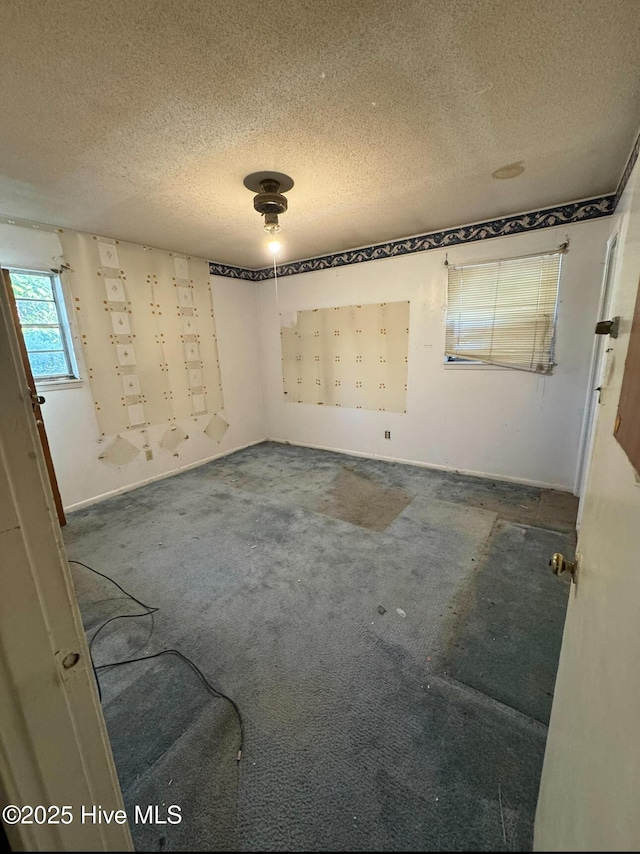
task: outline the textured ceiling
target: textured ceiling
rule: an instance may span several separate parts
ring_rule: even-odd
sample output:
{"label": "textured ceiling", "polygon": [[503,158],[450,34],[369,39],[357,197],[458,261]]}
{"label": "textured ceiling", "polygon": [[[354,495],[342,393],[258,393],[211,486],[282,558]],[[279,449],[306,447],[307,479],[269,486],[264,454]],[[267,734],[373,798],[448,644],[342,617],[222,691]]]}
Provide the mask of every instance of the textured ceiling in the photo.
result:
{"label": "textured ceiling", "polygon": [[[281,219],[285,261],[294,260],[611,192],[616,186],[640,123],[640,2],[636,0],[430,0],[113,0],[2,0],[0,14],[3,49],[0,56],[0,213],[157,246],[246,267],[267,266],[266,237],[242,179],[250,172],[272,168],[294,177],[288,212]],[[493,171],[521,161],[526,171],[509,181],[492,178]]]}

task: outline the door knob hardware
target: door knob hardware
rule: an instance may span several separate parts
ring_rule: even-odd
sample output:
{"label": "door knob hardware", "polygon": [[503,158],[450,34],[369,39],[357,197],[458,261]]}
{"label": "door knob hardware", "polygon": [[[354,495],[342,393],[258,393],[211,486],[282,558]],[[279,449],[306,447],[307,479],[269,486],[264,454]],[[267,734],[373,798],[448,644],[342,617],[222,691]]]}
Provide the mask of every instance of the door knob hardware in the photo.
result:
{"label": "door knob hardware", "polygon": [[45,404],[45,397],[39,394],[35,391],[29,388],[29,393],[31,401],[33,406]]}
{"label": "door knob hardware", "polygon": [[620,316],[615,316],[610,320],[597,322],[595,329],[595,334],[600,335],[608,335],[612,338],[617,338],[619,333]]}
{"label": "door knob hardware", "polygon": [[549,565],[553,573],[558,576],[563,574],[567,571],[569,572],[573,583],[576,583],[577,566],[577,562],[573,562],[567,561],[562,553],[554,553],[549,561]]}

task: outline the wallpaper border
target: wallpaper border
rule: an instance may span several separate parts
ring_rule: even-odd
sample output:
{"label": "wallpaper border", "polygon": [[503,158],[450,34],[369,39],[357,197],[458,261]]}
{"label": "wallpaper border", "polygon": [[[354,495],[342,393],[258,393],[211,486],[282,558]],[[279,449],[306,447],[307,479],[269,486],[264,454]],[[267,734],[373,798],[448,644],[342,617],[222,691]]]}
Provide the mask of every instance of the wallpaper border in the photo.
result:
{"label": "wallpaper border", "polygon": [[622,175],[615,194],[614,205],[614,211],[622,194],[625,188],[631,173],[637,161],[640,150],[640,133],[636,139],[636,140]]}
{"label": "wallpaper border", "polygon": [[[638,134],[615,192],[592,198],[525,213],[521,213],[477,223],[378,244],[362,248],[324,255],[309,259],[277,265],[277,276],[292,275],[398,256],[531,231],[566,224],[572,224],[613,214],[640,154],[640,134]],[[210,274],[254,282],[266,280],[274,276],[273,267],[250,269],[209,261]]]}
{"label": "wallpaper border", "polygon": [[[509,216],[478,223],[387,242],[361,248],[278,265],[276,274],[280,277],[333,268],[370,261],[397,257],[408,254],[511,235],[561,225],[576,223],[610,215],[614,212],[618,197],[616,193],[526,213]],[[274,274],[273,267],[266,267],[255,270],[209,262],[209,274],[256,282],[272,278]],[[625,169],[626,180],[631,170],[632,164],[629,172]],[[637,146],[635,152],[637,158]]]}

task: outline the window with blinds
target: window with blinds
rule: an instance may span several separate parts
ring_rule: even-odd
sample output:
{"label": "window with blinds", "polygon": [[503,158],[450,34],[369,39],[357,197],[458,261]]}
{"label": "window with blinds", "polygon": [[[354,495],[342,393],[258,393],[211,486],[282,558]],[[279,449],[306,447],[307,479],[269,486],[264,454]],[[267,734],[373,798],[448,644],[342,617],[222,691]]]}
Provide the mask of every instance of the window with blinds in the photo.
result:
{"label": "window with blinds", "polygon": [[446,321],[446,361],[472,361],[545,374],[552,373],[557,297],[563,250],[553,253],[465,266],[448,266],[448,299]]}

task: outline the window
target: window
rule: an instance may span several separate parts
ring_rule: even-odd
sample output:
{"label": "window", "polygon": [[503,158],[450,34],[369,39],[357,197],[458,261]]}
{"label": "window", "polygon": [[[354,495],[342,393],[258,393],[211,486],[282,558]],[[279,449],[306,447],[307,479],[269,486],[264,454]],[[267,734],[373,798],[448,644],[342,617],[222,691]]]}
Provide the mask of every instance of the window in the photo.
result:
{"label": "window", "polygon": [[562,255],[564,250],[564,246],[558,252],[458,267],[448,266],[448,300],[446,322],[445,361],[450,362],[478,362],[545,374],[552,373],[553,366],[556,307]]}
{"label": "window", "polygon": [[76,364],[71,343],[69,327],[60,282],[57,275],[41,272],[12,269],[9,272],[21,327],[34,379],[40,381],[71,379],[78,377]]}

